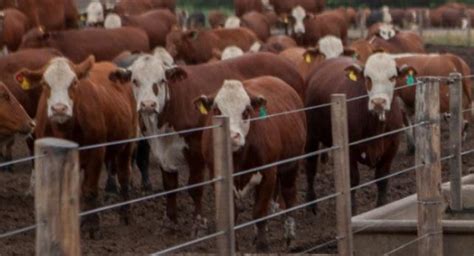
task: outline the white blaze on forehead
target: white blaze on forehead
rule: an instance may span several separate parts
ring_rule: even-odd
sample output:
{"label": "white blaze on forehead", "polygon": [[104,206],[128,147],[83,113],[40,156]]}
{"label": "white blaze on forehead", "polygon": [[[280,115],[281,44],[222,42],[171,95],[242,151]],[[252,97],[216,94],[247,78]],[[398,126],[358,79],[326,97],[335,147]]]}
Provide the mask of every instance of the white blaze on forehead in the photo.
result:
{"label": "white blaze on forehead", "polygon": [[119,28],[122,27],[122,22],[120,16],[116,14],[112,13],[106,16],[104,23],[104,28],[109,29]]}
{"label": "white blaze on forehead", "polygon": [[231,59],[234,58],[241,56],[244,54],[243,50],[236,46],[227,46],[222,53],[221,60]]}
{"label": "white blaze on forehead", "polygon": [[386,101],[385,110],[390,110],[391,103],[393,99],[394,89],[396,81],[391,81],[391,78],[398,76],[398,72],[395,60],[388,54],[384,53],[377,53],[370,56],[365,66],[364,72],[364,76],[370,79],[372,83],[372,87],[370,91],[368,91],[369,97],[369,110],[373,110],[374,106],[372,103],[372,100],[377,99],[382,99]]}
{"label": "white blaze on forehead", "polygon": [[227,18],[224,27],[227,28],[239,28],[241,24],[241,19],[235,16],[231,16]]}
{"label": "white blaze on forehead", "polygon": [[104,12],[103,7],[101,3],[97,1],[94,1],[90,3],[87,8],[87,17],[86,24],[88,24],[88,25],[104,21]]}
{"label": "white blaze on forehead", "polygon": [[245,90],[242,82],[235,80],[226,80],[214,99],[214,103],[224,116],[228,116],[230,120],[230,130],[232,141],[233,150],[236,151],[240,148],[245,145],[245,140],[250,128],[250,124],[247,120],[243,120],[242,115],[251,104],[251,101],[249,96]]}
{"label": "white blaze on forehead", "polygon": [[153,55],[162,61],[165,67],[166,68],[170,68],[174,66],[175,66],[175,62],[173,58],[169,53],[164,47],[156,47],[154,51]]}
{"label": "white blaze on forehead", "polygon": [[[166,85],[165,72],[163,62],[154,55],[144,54],[137,59],[130,68],[132,75],[131,79],[135,84],[133,87],[134,94],[137,102],[137,110],[139,111],[142,103],[151,102],[155,103],[156,105],[155,111],[159,113],[163,108],[168,96]],[[156,95],[153,89],[154,85],[156,85],[158,90],[158,95]]]}
{"label": "white blaze on forehead", "polygon": [[300,6],[297,6],[293,8],[291,14],[294,19],[295,19],[294,32],[297,33],[305,33],[304,19],[306,16],[306,12],[304,8]]}
{"label": "white blaze on forehead", "polygon": [[71,68],[69,62],[66,58],[59,57],[52,60],[43,75],[44,82],[49,86],[50,90],[50,95],[47,101],[47,109],[48,117],[54,116],[51,107],[57,104],[61,104],[67,107],[66,115],[72,116],[73,101],[69,96],[68,90],[72,83],[77,77],[73,70]]}
{"label": "white blaze on forehead", "polygon": [[390,24],[382,24],[379,28],[379,34],[384,40],[388,40],[394,37],[396,34],[395,28]]}
{"label": "white blaze on forehead", "polygon": [[334,36],[328,35],[330,36],[326,36],[319,40],[318,44],[319,48],[319,51],[325,55],[326,59],[335,58],[339,56],[343,53],[344,49],[341,39],[338,38]]}

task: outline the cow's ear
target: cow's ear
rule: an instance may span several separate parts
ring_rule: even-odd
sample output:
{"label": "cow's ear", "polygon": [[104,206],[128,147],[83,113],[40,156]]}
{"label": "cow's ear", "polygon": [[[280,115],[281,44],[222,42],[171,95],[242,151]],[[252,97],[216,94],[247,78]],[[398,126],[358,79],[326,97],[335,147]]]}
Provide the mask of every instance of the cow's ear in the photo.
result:
{"label": "cow's ear", "polygon": [[195,30],[189,30],[184,33],[184,37],[189,40],[193,40],[197,39],[197,38],[199,35],[199,31]]}
{"label": "cow's ear", "polygon": [[113,82],[119,82],[123,84],[130,82],[132,77],[132,72],[129,70],[120,68],[114,71],[109,74],[109,80]]}
{"label": "cow's ear", "polygon": [[23,90],[30,90],[39,87],[41,81],[43,76],[43,71],[41,70],[34,71],[26,69],[22,69],[14,75],[14,80],[20,85]]}
{"label": "cow's ear", "polygon": [[362,79],[363,77],[363,67],[355,63],[345,68],[346,73],[346,77],[350,80],[354,82],[356,82]]}
{"label": "cow's ear", "polygon": [[207,115],[211,110],[214,103],[214,99],[208,97],[204,95],[202,95],[193,101],[195,108],[203,115]]}
{"label": "cow's ear", "polygon": [[417,74],[417,70],[412,67],[405,64],[400,67],[397,68],[398,72],[398,76],[402,77],[407,76],[416,76]]}
{"label": "cow's ear", "polygon": [[317,56],[321,54],[319,47],[316,47],[312,48],[308,48],[303,54],[303,56],[305,63],[310,64],[312,63]]}
{"label": "cow's ear", "polygon": [[262,96],[251,96],[251,104],[252,108],[256,111],[258,111],[259,117],[265,117],[268,115],[266,106],[267,104],[267,100]]}
{"label": "cow's ear", "polygon": [[344,48],[342,55],[345,56],[351,57],[356,60],[358,59],[358,55],[354,49],[353,48],[345,47]]}
{"label": "cow's ear", "polygon": [[177,82],[183,80],[187,78],[187,72],[182,68],[178,66],[177,66],[165,70],[165,74],[167,81],[172,82]]}
{"label": "cow's ear", "polygon": [[82,62],[74,67],[74,70],[79,80],[84,78],[88,76],[89,73],[93,67],[95,63],[95,57],[92,55],[90,55],[87,59]]}

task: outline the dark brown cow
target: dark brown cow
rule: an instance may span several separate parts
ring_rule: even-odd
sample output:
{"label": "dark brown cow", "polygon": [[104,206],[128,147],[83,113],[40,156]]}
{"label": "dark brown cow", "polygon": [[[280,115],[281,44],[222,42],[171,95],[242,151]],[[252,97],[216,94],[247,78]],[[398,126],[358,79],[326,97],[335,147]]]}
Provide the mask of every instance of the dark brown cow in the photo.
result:
{"label": "dark brown cow", "polygon": [[151,10],[154,8],[152,0],[122,0],[116,4],[114,10],[114,12],[120,15],[120,16],[129,15],[139,15],[146,12]]}
{"label": "dark brown cow", "polygon": [[[398,104],[393,96],[396,78],[405,75],[414,70],[409,67],[397,67],[395,62],[388,54],[382,53],[371,55],[364,68],[361,63],[349,58],[338,58],[326,61],[311,73],[307,80],[308,86],[305,105],[307,107],[330,103],[332,94],[339,93],[346,94],[347,99],[367,95],[367,98],[347,103],[348,119],[349,142],[353,142],[403,127],[402,114]],[[375,177],[379,178],[388,174],[393,160],[398,150],[400,134],[395,134],[350,147],[350,163],[351,187],[358,185],[360,180],[358,168],[359,163],[375,168]],[[320,143],[327,147],[332,146],[331,121],[330,108],[321,108],[307,113],[308,129],[308,138],[306,148],[307,154],[318,150]],[[308,189],[307,200],[312,202],[316,197],[313,186],[316,172],[318,157],[308,159],[306,168],[308,181]],[[380,206],[386,202],[387,180],[377,183],[378,189],[377,205]],[[353,203],[356,203],[353,192]]]}
{"label": "dark brown cow", "polygon": [[150,48],[154,48],[158,46],[166,46],[166,37],[169,32],[177,25],[177,20],[175,15],[168,10],[154,10],[135,16],[130,16],[126,15],[122,17],[122,26],[130,26],[137,27],[143,29],[147,33],[149,40]]}
{"label": "dark brown cow", "polygon": [[431,9],[429,16],[431,25],[434,27],[462,27],[464,28],[467,24],[466,10],[464,5],[446,4],[432,10]]}
{"label": "dark brown cow", "polygon": [[248,51],[258,40],[257,36],[251,31],[245,28],[237,28],[235,29],[224,29],[202,30],[203,31],[193,30],[184,31],[180,30],[175,30],[168,34],[166,47],[168,51],[175,60],[183,60],[188,64],[195,64],[208,62],[210,60],[214,57],[219,59],[222,52],[226,47],[234,45],[240,48],[244,51]]}
{"label": "dark brown cow", "polygon": [[275,35],[277,36],[272,36],[269,38],[267,40],[260,50],[264,52],[279,53],[285,50],[290,48],[297,47],[297,45],[296,41],[292,38],[288,36],[284,35]]}
{"label": "dark brown cow", "polygon": [[252,11],[245,14],[241,17],[241,26],[249,29],[253,31],[261,41],[266,41],[271,35],[271,27],[272,25],[270,21],[267,17],[267,16],[261,13],[253,11]]}
{"label": "dark brown cow", "polygon": [[31,24],[29,19],[21,12],[13,8],[9,8],[2,11],[0,15],[0,27],[1,31],[0,44],[0,48],[5,50],[12,51],[16,51],[20,45],[22,40],[23,35],[31,28]]}
{"label": "dark brown cow", "polygon": [[264,11],[264,7],[261,0],[234,0],[234,3],[235,15],[239,17],[243,16],[246,13],[252,11],[262,12]]}
{"label": "dark brown cow", "polygon": [[[39,85],[40,80],[44,85],[38,108],[36,138],[51,137],[56,137],[74,141],[82,146],[133,138],[137,135],[138,118],[136,112],[136,105],[130,85],[126,86],[110,82],[107,75],[117,67],[110,63],[102,63],[94,64],[94,58],[90,57],[82,63],[76,65],[64,58],[55,58],[46,66],[37,71],[25,70],[19,71],[18,76]],[[102,166],[104,162],[113,173],[117,173],[121,186],[121,193],[124,200],[128,200],[133,144],[123,144],[114,146],[89,149],[80,152],[81,167],[84,171],[84,179],[81,192],[84,208],[89,209],[98,207],[99,179]],[[87,216],[88,231],[93,238],[99,228],[99,215]],[[128,208],[124,206],[121,210],[121,220],[126,223],[130,222]]]}
{"label": "dark brown cow", "polygon": [[[242,171],[298,156],[303,155],[306,136],[306,120],[304,112],[256,121],[247,120],[261,116],[262,110],[270,114],[296,110],[303,108],[303,102],[297,93],[287,84],[281,80],[273,77],[260,77],[242,82],[235,80],[226,80],[219,90],[210,95],[202,96],[194,102],[199,110],[203,105],[210,115],[206,115],[207,119],[207,125],[212,125],[212,116],[217,115],[224,115],[230,117],[230,139],[232,143],[234,170],[234,174]],[[272,198],[281,191],[285,208],[290,208],[296,205],[296,180],[300,163],[299,161],[280,166],[269,168],[256,173],[247,174],[234,179],[235,196],[239,204],[255,188],[256,193],[253,211],[253,219],[259,219],[269,214]],[[202,151],[208,167],[213,174],[213,152],[212,129],[203,132],[202,141]],[[256,245],[258,251],[267,251],[269,248],[267,239],[266,222],[264,221],[257,224]],[[284,237],[289,245],[296,235],[295,222],[293,217],[287,215],[284,227]]]}
{"label": "dark brown cow", "polygon": [[67,28],[77,28],[79,16],[74,0],[8,0],[0,2],[0,9],[11,8],[16,8],[21,11],[30,19],[32,26],[38,27],[41,26],[48,30],[61,30]]}
{"label": "dark brown cow", "polygon": [[342,40],[345,45],[347,41],[348,25],[347,26],[345,15],[337,10],[331,11],[327,11],[321,14],[315,16],[309,15],[300,7],[298,7],[292,12],[293,22],[293,36],[300,46],[314,46],[319,40],[325,36],[330,35],[336,36]]}
{"label": "dark brown cow", "polygon": [[[304,82],[291,63],[273,54],[267,53],[253,53],[236,58],[214,63],[171,68],[165,70],[161,61],[151,55],[145,55],[136,60],[128,71],[118,70],[110,77],[127,81],[132,80],[136,85],[137,103],[143,120],[154,118],[158,112],[159,127],[167,131],[172,130],[178,131],[205,125],[205,119],[194,112],[193,100],[202,95],[207,95],[217,90],[222,84],[224,80],[232,79],[243,80],[268,75],[280,78],[295,89],[301,97],[304,93]],[[177,138],[178,144],[165,148],[177,150],[167,156],[160,154],[155,155],[161,163],[175,162],[186,165],[190,169],[189,184],[201,183],[204,178],[204,162],[201,150],[201,132],[184,134],[184,140]],[[177,189],[179,173],[187,168],[174,165],[168,166],[161,166],[165,190]],[[196,224],[204,222],[201,217],[202,207],[201,203],[203,188],[201,187],[189,191],[195,203],[195,210]],[[167,196],[167,217],[177,223],[177,209],[176,194]],[[152,125],[146,127],[146,132],[154,133],[159,128]],[[170,159],[162,160],[163,156]]]}
{"label": "dark brown cow", "polygon": [[222,28],[224,27],[227,16],[223,11],[219,10],[213,10],[208,13],[208,20],[209,24],[213,29],[218,28]]}
{"label": "dark brown cow", "polygon": [[[462,76],[467,76],[471,75],[470,67],[458,56],[450,54],[402,54],[398,55],[393,55],[398,65],[408,65],[414,67],[418,74],[412,74],[413,77],[417,76],[421,77],[425,76],[446,77],[451,73],[457,72],[462,74]],[[416,86],[411,86],[413,87],[404,88],[397,91],[397,95],[401,98],[404,104],[404,108],[406,115],[404,120],[406,125],[410,125],[411,121],[411,118],[414,114],[415,106]],[[447,80],[440,80],[440,113],[449,113],[449,87],[450,85]],[[463,109],[470,109],[472,106],[472,83],[470,78],[464,78],[463,80],[462,103]],[[413,152],[414,148],[414,141],[413,134],[411,131],[407,133],[409,142],[409,151]],[[411,82],[405,77],[403,77],[397,81],[397,86],[405,86]],[[464,123],[466,127],[470,120],[472,115],[470,111],[469,112],[464,113]]]}
{"label": "dark brown cow", "polygon": [[30,31],[24,36],[20,49],[31,48],[38,48],[49,47],[57,49],[61,52],[68,58],[74,62],[78,62],[82,61],[92,54],[95,56],[98,61],[113,60],[116,56],[125,51],[141,51],[145,52],[150,50],[147,34],[142,30],[130,27],[125,28],[109,29],[95,28],[91,28],[83,30],[70,30],[58,32],[44,32],[38,29],[34,29]]}

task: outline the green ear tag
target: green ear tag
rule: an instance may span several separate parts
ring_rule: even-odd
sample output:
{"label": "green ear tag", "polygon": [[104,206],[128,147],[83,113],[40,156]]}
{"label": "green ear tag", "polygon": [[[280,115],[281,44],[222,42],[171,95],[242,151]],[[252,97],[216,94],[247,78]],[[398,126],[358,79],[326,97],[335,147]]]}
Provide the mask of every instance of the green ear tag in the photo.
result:
{"label": "green ear tag", "polygon": [[262,118],[267,116],[268,114],[265,106],[261,106],[259,110],[259,117],[263,117]]}
{"label": "green ear tag", "polygon": [[415,79],[413,75],[414,74],[409,74],[407,77],[407,85],[412,86],[415,84]]}

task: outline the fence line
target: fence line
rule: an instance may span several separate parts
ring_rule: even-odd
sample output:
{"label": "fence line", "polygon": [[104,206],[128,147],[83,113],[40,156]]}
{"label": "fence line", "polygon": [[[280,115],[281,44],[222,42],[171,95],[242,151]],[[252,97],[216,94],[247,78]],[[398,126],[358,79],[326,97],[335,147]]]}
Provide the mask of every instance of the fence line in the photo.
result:
{"label": "fence line", "polygon": [[164,250],[153,253],[151,255],[155,256],[168,254],[169,253],[194,245],[198,243],[212,239],[225,234],[225,232],[224,231],[220,231],[206,236],[189,241],[185,243],[180,244],[166,249]]}
{"label": "fence line", "polygon": [[403,249],[404,249],[409,246],[430,236],[442,234],[442,232],[431,232],[433,233],[428,233],[424,235],[417,237],[417,238],[410,241],[401,245],[398,247],[384,254],[384,256],[388,256]]}

